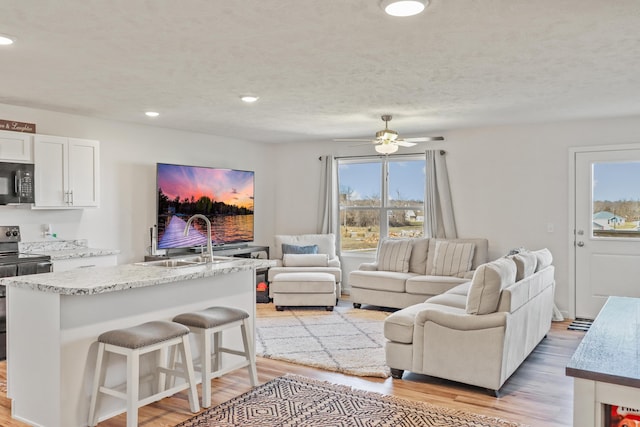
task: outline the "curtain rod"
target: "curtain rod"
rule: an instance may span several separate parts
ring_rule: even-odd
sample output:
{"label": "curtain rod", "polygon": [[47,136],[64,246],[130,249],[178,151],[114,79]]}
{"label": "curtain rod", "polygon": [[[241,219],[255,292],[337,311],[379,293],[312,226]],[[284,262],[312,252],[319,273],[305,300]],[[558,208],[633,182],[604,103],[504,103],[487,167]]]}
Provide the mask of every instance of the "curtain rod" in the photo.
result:
{"label": "curtain rod", "polygon": [[[337,156],[333,158],[337,159],[361,159],[380,158],[387,157],[387,155],[380,154],[376,155],[342,156]],[[424,155],[424,152],[420,152],[418,153],[402,153],[398,154],[388,155],[388,157],[414,156],[419,155]],[[447,151],[443,150],[439,150],[440,155],[445,155]],[[319,156],[319,160],[322,160],[323,156]]]}

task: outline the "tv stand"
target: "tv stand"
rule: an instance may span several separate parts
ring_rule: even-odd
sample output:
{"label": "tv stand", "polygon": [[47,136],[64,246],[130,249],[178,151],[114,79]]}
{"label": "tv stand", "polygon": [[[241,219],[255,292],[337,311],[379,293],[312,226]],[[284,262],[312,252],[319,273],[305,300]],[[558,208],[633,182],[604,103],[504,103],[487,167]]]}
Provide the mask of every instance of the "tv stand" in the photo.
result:
{"label": "tv stand", "polygon": [[[251,245],[245,245],[239,246],[214,246],[212,249],[213,255],[222,256],[227,256],[247,258],[259,258],[260,252],[264,252],[266,256],[266,259],[269,259],[269,246]],[[152,261],[175,257],[181,257],[185,256],[185,251],[181,252],[172,252],[167,255],[150,255],[145,256],[145,261]]]}
{"label": "tv stand", "polygon": [[223,256],[231,256],[247,258],[258,258],[261,252],[265,253],[267,259],[269,259],[269,246],[247,245],[240,246],[214,246],[212,250],[214,255]]}

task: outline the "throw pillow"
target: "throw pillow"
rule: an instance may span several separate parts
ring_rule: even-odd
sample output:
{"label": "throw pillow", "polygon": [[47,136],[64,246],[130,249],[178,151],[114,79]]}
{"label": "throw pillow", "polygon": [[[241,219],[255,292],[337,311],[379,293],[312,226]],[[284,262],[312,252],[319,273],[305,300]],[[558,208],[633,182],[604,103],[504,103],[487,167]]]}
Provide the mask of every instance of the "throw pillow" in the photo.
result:
{"label": "throw pillow", "polygon": [[410,239],[393,239],[383,238],[380,243],[377,256],[378,270],[398,272],[407,273],[409,270],[409,261],[412,249],[412,243]]}
{"label": "throw pillow", "polygon": [[487,314],[495,312],[497,310],[502,289],[515,282],[516,272],[516,265],[511,259],[505,258],[501,258],[494,261],[482,265],[477,268],[473,277],[471,286],[467,295],[466,310],[467,314]]}
{"label": "throw pillow", "polygon": [[536,272],[537,259],[536,255],[532,253],[527,251],[523,251],[518,253],[514,255],[507,256],[507,258],[512,259],[515,264],[517,269],[516,276],[516,281],[519,281],[531,275]]}
{"label": "throw pillow", "polygon": [[457,276],[465,273],[471,270],[472,262],[475,246],[473,243],[463,243],[444,241],[437,241],[435,248],[434,262],[431,275],[438,276]]}
{"label": "throw pillow", "polygon": [[283,254],[283,266],[288,267],[328,267],[328,254]]}
{"label": "throw pillow", "polygon": [[288,244],[282,243],[282,254],[318,254],[318,245],[300,246]]}
{"label": "throw pillow", "polygon": [[553,261],[553,257],[550,251],[546,248],[531,252],[536,255],[537,261],[537,265],[535,271],[539,271],[551,265]]}

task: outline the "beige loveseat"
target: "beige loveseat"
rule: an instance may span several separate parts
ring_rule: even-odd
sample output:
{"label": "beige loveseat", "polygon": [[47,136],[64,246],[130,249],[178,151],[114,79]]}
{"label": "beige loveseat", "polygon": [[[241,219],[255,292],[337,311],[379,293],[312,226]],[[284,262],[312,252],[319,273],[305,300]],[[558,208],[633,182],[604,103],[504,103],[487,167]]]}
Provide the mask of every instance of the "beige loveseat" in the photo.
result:
{"label": "beige loveseat", "polygon": [[[283,273],[327,273],[334,276],[336,285],[336,294],[339,298],[341,291],[342,272],[340,261],[336,254],[336,239],[334,234],[303,234],[301,235],[275,235],[274,240],[274,247],[271,253],[271,259],[275,261],[275,265],[269,269],[267,280],[272,283],[276,276]],[[270,286],[269,291],[269,297],[273,299],[273,292]],[[297,253],[286,253],[288,248]]]}
{"label": "beige loveseat", "polygon": [[549,331],[553,314],[555,284],[551,253],[545,249],[539,251],[527,252],[499,259],[478,267],[471,281],[426,301],[395,312],[386,319],[384,324],[386,363],[391,368],[393,378],[401,378],[404,370],[460,382],[492,390],[496,395],[505,382]]}
{"label": "beige loveseat", "polygon": [[[395,308],[404,308],[424,301],[430,297],[441,294],[471,279],[474,270],[480,265],[488,261],[488,240],[483,238],[453,239],[414,238],[410,239],[382,239],[379,246],[377,262],[371,263],[364,263],[349,274],[350,298],[356,308],[364,304]],[[458,249],[463,247],[456,244],[468,244],[466,249],[472,248],[472,254],[466,253],[467,268],[459,268],[452,271],[443,271],[452,265],[446,253],[455,256]],[[456,266],[461,266],[460,262],[456,259]],[[383,255],[386,247],[388,256]],[[434,270],[436,263],[440,269]]]}

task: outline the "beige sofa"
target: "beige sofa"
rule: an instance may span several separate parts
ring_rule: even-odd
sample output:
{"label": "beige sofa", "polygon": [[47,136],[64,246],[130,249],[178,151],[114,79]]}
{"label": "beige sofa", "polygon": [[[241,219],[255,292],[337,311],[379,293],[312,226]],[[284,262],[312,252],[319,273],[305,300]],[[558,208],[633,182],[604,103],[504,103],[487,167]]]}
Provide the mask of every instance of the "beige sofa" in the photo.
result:
{"label": "beige sofa", "polygon": [[[341,293],[342,272],[340,261],[336,253],[336,238],[334,234],[304,234],[300,235],[276,235],[274,238],[274,247],[271,253],[271,258],[277,264],[269,269],[267,278],[268,282],[273,282],[277,274],[287,273],[327,273],[334,276],[336,285],[336,289],[335,294],[339,297]],[[295,247],[299,249],[306,248],[315,247],[315,253],[309,254],[287,254],[283,253],[283,245],[287,245]],[[269,289],[269,297],[273,299],[273,290],[271,286]],[[325,260],[320,260],[319,255],[326,255]],[[307,294],[300,298],[308,298],[312,296]],[[308,279],[316,280],[311,274]]]}
{"label": "beige sofa", "polygon": [[[378,260],[373,263],[364,263],[349,274],[350,298],[356,308],[364,304],[395,308],[403,308],[423,302],[430,297],[441,294],[471,279],[474,270],[480,265],[488,261],[488,240],[483,238],[453,239],[413,238],[411,239],[394,239],[382,240],[378,250]],[[469,243],[474,247],[469,268],[452,275],[433,274],[434,270],[434,265],[441,257],[436,254],[442,254],[443,243]],[[410,242],[409,256],[403,261],[398,254],[402,248],[397,251],[391,251],[391,256],[396,256],[397,263],[381,263],[381,252],[386,242],[406,241]],[[389,269],[389,264],[395,268]]]}
{"label": "beige sofa", "polygon": [[464,383],[492,390],[496,395],[504,383],[550,330],[554,303],[554,269],[550,252],[545,249],[496,260],[481,266],[476,270],[472,281],[461,285],[443,294],[398,311],[389,316],[384,323],[386,362],[391,369],[393,378],[401,378],[405,370]]}

